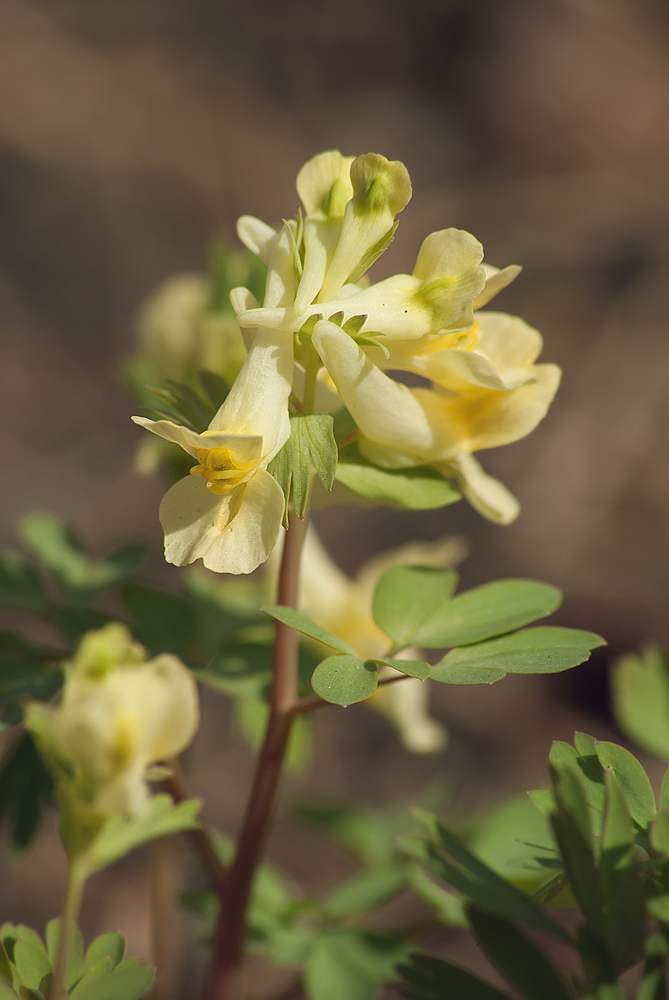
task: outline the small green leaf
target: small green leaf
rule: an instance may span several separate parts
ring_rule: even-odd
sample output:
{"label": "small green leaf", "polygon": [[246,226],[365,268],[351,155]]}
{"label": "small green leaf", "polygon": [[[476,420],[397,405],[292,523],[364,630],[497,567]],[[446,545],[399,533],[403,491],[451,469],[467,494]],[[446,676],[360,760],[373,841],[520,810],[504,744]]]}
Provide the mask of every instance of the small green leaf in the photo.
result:
{"label": "small green leaf", "polygon": [[462,666],[450,663],[443,659],[431,668],[431,679],[440,683],[460,685],[492,684],[507,676],[505,671],[497,667]]}
{"label": "small green leaf", "polygon": [[287,505],[291,494],[291,487],[294,509],[299,517],[304,517],[310,486],[312,465],[327,491],[332,488],[338,459],[338,452],[333,430],[333,419],[330,415],[320,414],[291,416],[291,435],[282,448],[269,464],[268,470],[282,488]]}
{"label": "small green leaf", "polygon": [[445,1000],[449,998],[456,1000],[509,1000],[508,994],[504,993],[465,970],[435,957],[423,955],[411,955],[411,964],[399,966],[398,971],[410,988],[402,988],[402,995],[408,1000]]}
{"label": "small green leaf", "polygon": [[663,777],[660,790],[658,809],[666,809],[669,804],[669,767],[668,767]]}
{"label": "small green leaf", "polygon": [[344,653],[355,655],[354,651],[349,645],[329,631],[293,609],[277,605],[262,605],[261,611],[306,635],[332,648],[337,649]]}
{"label": "small green leaf", "polygon": [[602,766],[612,771],[620,785],[632,818],[641,828],[646,829],[654,819],[657,811],[654,793],[647,775],[641,764],[629,751],[613,743],[603,741],[597,743],[597,755]]}
{"label": "small green leaf", "polygon": [[36,613],[44,612],[48,606],[48,599],[39,574],[35,568],[19,554],[10,550],[2,550],[0,554],[0,606]]}
{"label": "small green leaf", "polygon": [[571,1000],[571,995],[553,966],[535,944],[508,922],[471,908],[468,912],[473,930],[489,959],[526,1000]]}
{"label": "small green leaf", "polygon": [[488,668],[493,667],[511,673],[529,674],[552,673],[566,670],[587,660],[592,649],[604,644],[604,640],[595,634],[573,629],[554,627],[537,627],[523,630],[492,640],[451,650],[440,662],[448,667]]}
{"label": "small green leaf", "polygon": [[423,661],[398,658],[392,659],[379,659],[374,661],[378,664],[390,666],[408,676],[424,680],[429,678],[431,674],[431,665]]}
{"label": "small green leaf", "polygon": [[[555,768],[568,767],[578,779],[590,809],[589,818],[595,835],[599,837],[606,800],[603,769],[596,755],[590,753],[586,756],[581,755],[574,747],[561,741],[554,741],[550,753],[550,763]],[[592,740],[593,744],[597,741]]]}
{"label": "small green leaf", "polygon": [[201,807],[201,799],[190,799],[175,805],[169,795],[161,794],[152,797],[148,806],[139,816],[133,819],[113,817],[105,823],[90,849],[87,859],[88,871],[92,873],[105,867],[147,841],[172,833],[199,828],[197,816]]}
{"label": "small green leaf", "polygon": [[44,808],[52,799],[53,779],[43,763],[35,747],[31,734],[25,731],[3,758],[0,774],[0,821],[7,821],[11,828],[11,847],[16,852],[22,851],[30,844],[40,825]]}
{"label": "small green leaf", "polygon": [[377,688],[378,680],[376,665],[373,661],[364,661],[353,655],[334,655],[323,660],[316,668],[311,681],[314,692],[327,702],[340,705],[344,707],[364,700],[371,696]]}
{"label": "small green leaf", "polygon": [[532,803],[543,816],[548,816],[555,811],[556,807],[554,794],[551,791],[542,789],[529,791],[528,795]]}
{"label": "small green leaf", "polygon": [[356,444],[350,444],[340,452],[335,479],[355,493],[373,500],[395,504],[414,510],[437,509],[451,504],[461,499],[461,493],[437,472],[429,467],[421,467],[397,470],[383,469],[369,463],[360,452]]}
{"label": "small green leaf", "polygon": [[640,959],[643,947],[645,911],[640,878],[635,861],[635,831],[621,788],[611,770],[605,773],[607,801],[601,848],[601,875],[606,901],[608,950],[612,957],[614,969],[619,973]]}
{"label": "small green leaf", "polygon": [[611,682],[613,709],[616,720],[624,734],[642,749],[664,761],[669,761],[669,664],[658,648],[650,648],[640,656],[626,656],[616,663],[611,674]]}
{"label": "small green leaf", "polygon": [[559,769],[552,768],[557,811],[549,816],[571,886],[592,928],[603,942],[606,937],[601,886],[595,860],[595,846],[590,821],[590,813],[581,781],[573,768],[565,766]]}
{"label": "small green leaf", "polygon": [[[84,970],[83,965],[83,943],[79,928],[75,926],[70,949],[68,968],[65,979],[65,987],[69,990],[81,976]],[[55,918],[47,924],[45,934],[48,956],[52,966],[55,965],[61,928],[61,918]]]}
{"label": "small green leaf", "polygon": [[408,885],[409,870],[406,864],[397,866],[396,864],[390,867],[366,869],[343,881],[320,901],[319,908],[328,919],[340,919],[373,910],[397,894]]}
{"label": "small green leaf", "polygon": [[51,971],[51,964],[44,950],[23,939],[18,939],[14,947],[14,961],[21,979],[21,983],[31,989],[37,989],[43,977]]}
{"label": "small green leaf", "polygon": [[416,644],[426,648],[439,648],[466,645],[509,632],[550,614],[560,605],[562,598],[561,592],[552,586],[529,580],[499,580],[473,589],[460,594],[444,605],[440,612],[424,624],[416,635]]}
{"label": "small green leaf", "polygon": [[86,952],[83,962],[83,966],[85,970],[91,969],[107,957],[110,961],[113,969],[123,960],[126,944],[125,939],[121,933],[106,933],[96,938],[91,944]]}
{"label": "small green leaf", "polygon": [[646,960],[641,980],[637,990],[635,1000],[666,1000],[667,994],[667,982],[664,962],[661,956],[651,955]]}
{"label": "small green leaf", "polygon": [[77,987],[72,996],[72,1000],[136,1000],[143,995],[153,981],[155,974],[155,970],[144,966],[135,959],[125,959],[108,975]]}
{"label": "small green leaf", "polygon": [[457,575],[453,570],[401,565],[390,568],[379,578],[373,597],[372,613],[375,622],[393,641],[397,649],[409,646],[424,626],[440,613],[449,600],[457,583]]}
{"label": "small green leaf", "polygon": [[413,890],[433,911],[437,919],[448,926],[467,928],[469,924],[464,905],[463,900],[451,892],[434,882],[418,864],[414,864],[411,870],[410,883]]}

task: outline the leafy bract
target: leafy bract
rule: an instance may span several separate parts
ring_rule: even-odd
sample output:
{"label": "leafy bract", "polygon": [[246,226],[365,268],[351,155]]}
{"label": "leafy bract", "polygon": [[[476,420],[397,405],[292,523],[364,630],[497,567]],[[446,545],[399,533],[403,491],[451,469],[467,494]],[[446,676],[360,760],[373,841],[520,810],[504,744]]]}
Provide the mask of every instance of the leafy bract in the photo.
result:
{"label": "leafy bract", "polygon": [[418,630],[415,641],[418,645],[428,648],[443,648],[470,644],[511,631],[550,614],[560,606],[562,595],[558,589],[543,583],[527,580],[499,580],[473,589],[458,595],[444,605],[439,614],[432,617]]}
{"label": "leafy bract", "polygon": [[373,694],[377,687],[378,679],[376,664],[372,661],[364,661],[353,655],[340,654],[326,658],[316,667],[311,681],[314,692],[328,702],[344,706],[365,700]]}
{"label": "leafy bract", "polygon": [[639,656],[627,656],[618,661],[614,667],[611,676],[612,697],[614,714],[621,729],[635,744],[662,760],[669,762],[669,663],[658,648],[650,648]]}
{"label": "leafy bract", "polygon": [[461,493],[433,469],[426,467],[393,470],[374,466],[363,457],[356,444],[352,444],[341,450],[335,478],[353,492],[373,500],[396,504],[411,509],[420,510],[435,509],[449,505],[461,499]]}
{"label": "leafy bract", "polygon": [[654,819],[657,811],[654,793],[647,774],[637,759],[628,751],[619,745],[604,741],[598,741],[596,747],[597,757],[604,768],[610,769],[619,783],[632,819],[645,830]]}
{"label": "leafy bract", "polygon": [[277,455],[270,462],[268,469],[282,488],[287,504],[292,490],[293,504],[298,517],[304,517],[309,491],[312,466],[325,488],[330,490],[334,481],[338,458],[338,452],[333,430],[333,417],[323,414],[311,414],[307,415],[291,416],[291,435]]}
{"label": "leafy bract", "polygon": [[379,578],[373,597],[372,614],[377,625],[390,637],[397,648],[402,648],[418,640],[421,630],[437,616],[449,600],[457,583],[457,575],[453,570],[413,566],[396,566],[389,569]]}
{"label": "leafy bract", "polygon": [[592,649],[605,644],[600,636],[580,630],[548,626],[526,629],[495,639],[450,650],[433,671],[433,677],[438,680],[438,667],[442,664],[447,667],[499,669],[509,673],[534,674],[559,672],[570,668],[587,660]]}
{"label": "leafy bract", "polygon": [[169,834],[197,828],[199,824],[196,817],[201,807],[201,801],[197,799],[186,800],[176,805],[168,795],[160,794],[152,797],[146,809],[137,817],[133,819],[114,817],[107,821],[95,839],[87,855],[86,864],[89,873],[100,870],[147,841]]}

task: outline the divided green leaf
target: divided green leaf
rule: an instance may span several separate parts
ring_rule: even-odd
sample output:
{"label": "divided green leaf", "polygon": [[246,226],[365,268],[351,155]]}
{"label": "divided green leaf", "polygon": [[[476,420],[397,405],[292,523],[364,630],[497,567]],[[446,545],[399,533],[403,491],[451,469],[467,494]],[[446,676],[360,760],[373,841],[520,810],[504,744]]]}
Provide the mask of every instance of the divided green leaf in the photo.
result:
{"label": "divided green leaf", "polygon": [[147,841],[169,834],[198,828],[199,824],[197,817],[202,804],[200,799],[189,799],[176,805],[169,795],[159,794],[152,797],[148,806],[137,818],[129,819],[114,817],[107,821],[93,843],[88,853],[87,864],[89,874],[102,869]]}
{"label": "divided green leaf", "polygon": [[342,448],[334,478],[355,493],[373,500],[396,504],[414,510],[437,509],[451,504],[461,499],[461,493],[435,470],[428,467],[422,467],[394,470],[381,468],[369,463],[360,452],[358,446],[354,443]]}
{"label": "divided green leaf", "polygon": [[333,430],[333,417],[325,414],[291,416],[291,436],[267,468],[280,485],[288,504],[292,489],[293,505],[298,516],[304,518],[310,485],[312,465],[324,487],[331,491],[337,466],[338,452]]}
{"label": "divided green leaf", "polygon": [[669,663],[658,648],[650,648],[639,656],[626,656],[617,662],[611,674],[613,710],[618,724],[627,737],[638,746],[662,760],[669,762]]}
{"label": "divided green leaf", "polygon": [[261,611],[306,635],[324,644],[347,654],[355,655],[353,649],[345,642],[323,627],[293,609],[277,605],[262,605]]}

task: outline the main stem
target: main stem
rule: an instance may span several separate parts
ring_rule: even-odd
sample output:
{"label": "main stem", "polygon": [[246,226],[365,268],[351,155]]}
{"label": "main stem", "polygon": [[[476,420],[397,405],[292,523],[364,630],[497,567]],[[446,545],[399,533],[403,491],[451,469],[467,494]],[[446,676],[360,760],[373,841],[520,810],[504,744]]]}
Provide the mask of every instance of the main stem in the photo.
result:
{"label": "main stem", "polygon": [[[236,857],[228,872],[215,934],[213,962],[206,994],[207,1000],[237,1000],[241,995],[241,977],[247,910],[253,878],[260,860],[271,821],[284,759],[298,696],[298,633],[281,622],[276,622],[272,664],[272,683],[270,713],[264,741],[258,759],[252,788],[238,840]],[[293,608],[297,606],[300,558],[306,530],[306,520],[301,520],[290,510],[278,585],[277,603]]]}
{"label": "main stem", "polygon": [[84,885],[85,877],[76,862],[69,864],[68,879],[61,914],[60,931],[55,964],[48,993],[47,1000],[61,1000],[65,995],[65,981],[68,969],[70,953]]}

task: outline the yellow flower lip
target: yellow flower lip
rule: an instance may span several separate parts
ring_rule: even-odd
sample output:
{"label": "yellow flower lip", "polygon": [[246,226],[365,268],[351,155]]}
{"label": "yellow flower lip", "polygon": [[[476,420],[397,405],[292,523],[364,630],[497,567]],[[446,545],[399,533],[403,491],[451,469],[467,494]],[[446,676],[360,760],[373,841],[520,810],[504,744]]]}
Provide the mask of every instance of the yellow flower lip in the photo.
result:
{"label": "yellow flower lip", "polygon": [[207,488],[216,494],[223,495],[249,480],[260,464],[260,460],[239,461],[228,448],[215,448],[211,449],[198,449],[197,453],[199,464],[189,470],[191,475],[200,476],[207,479]]}

